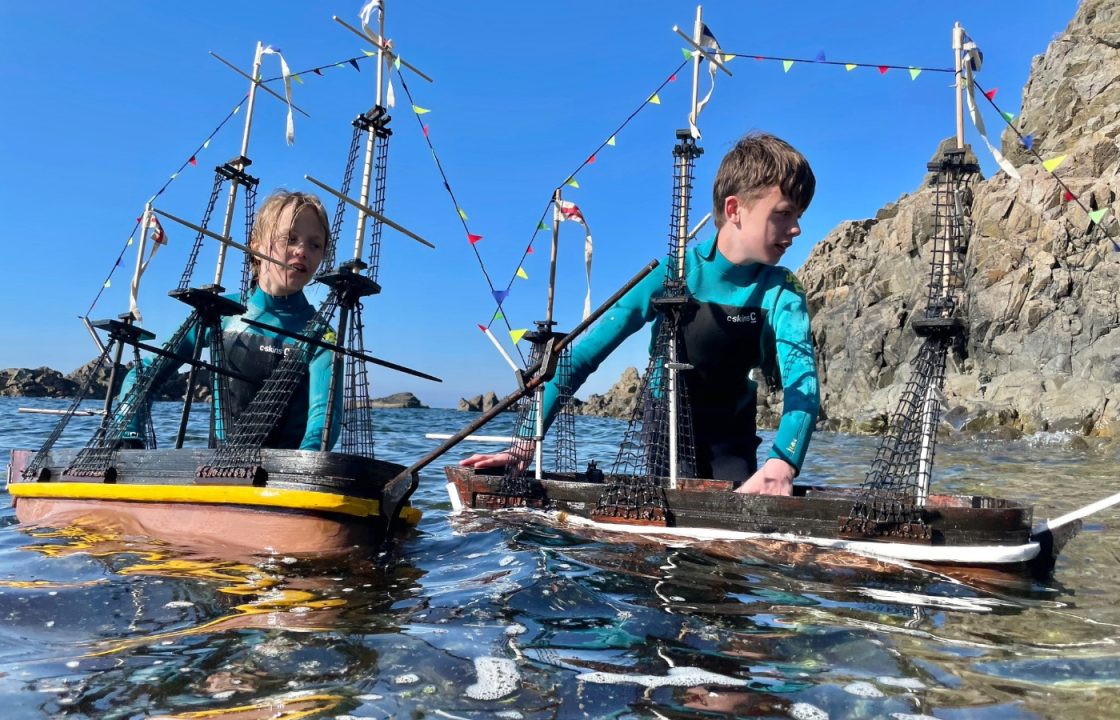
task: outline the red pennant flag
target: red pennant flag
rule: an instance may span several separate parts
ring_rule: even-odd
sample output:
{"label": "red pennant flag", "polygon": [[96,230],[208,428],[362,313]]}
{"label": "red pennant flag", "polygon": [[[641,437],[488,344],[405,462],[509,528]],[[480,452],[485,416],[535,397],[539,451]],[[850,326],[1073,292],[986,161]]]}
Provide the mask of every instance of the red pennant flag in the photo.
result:
{"label": "red pennant flag", "polygon": [[669,81],[670,82],[675,82],[677,78],[677,76],[674,72],[674,74],[670,76]]}
{"label": "red pennant flag", "polygon": [[596,155],[591,155],[587,160],[587,164],[591,164],[595,163],[596,159]]}
{"label": "red pennant flag", "polygon": [[188,161],[191,166],[197,166],[197,161],[196,156],[192,155]]}
{"label": "red pennant flag", "polygon": [[527,247],[526,254],[532,254],[535,252],[534,251],[531,245]]}
{"label": "red pennant flag", "polygon": [[885,75],[888,71],[890,69],[886,66],[879,66],[878,69],[881,75]]}
{"label": "red pennant flag", "polygon": [[430,130],[429,126],[425,125],[422,126],[422,131],[425,138],[429,138],[429,130]]}
{"label": "red pennant flag", "polygon": [[998,88],[993,88],[985,93],[985,96],[990,100],[994,100],[994,98],[998,92]]}
{"label": "red pennant flag", "polygon": [[467,235],[469,243],[473,245],[484,238],[480,235],[477,235],[468,233]]}
{"label": "red pennant flag", "polygon": [[765,57],[761,56],[755,56],[754,60],[755,59],[757,61],[763,61]]}
{"label": "red pennant flag", "polygon": [[477,324],[477,326],[480,330],[481,331],[485,333],[487,329],[486,326],[485,326],[481,324]]}
{"label": "red pennant flag", "polygon": [[1070,191],[1066,190],[1064,191],[1063,200],[1065,202],[1069,202],[1077,199]]}

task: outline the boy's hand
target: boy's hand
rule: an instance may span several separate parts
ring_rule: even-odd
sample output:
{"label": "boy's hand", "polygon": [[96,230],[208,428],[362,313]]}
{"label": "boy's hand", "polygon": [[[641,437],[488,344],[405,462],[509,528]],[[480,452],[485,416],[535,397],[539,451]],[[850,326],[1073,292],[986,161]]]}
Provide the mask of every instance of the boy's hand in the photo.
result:
{"label": "boy's hand", "polygon": [[519,471],[528,466],[533,454],[533,445],[529,443],[518,443],[511,451],[487,454],[476,454],[460,461],[459,466],[481,469],[507,466],[515,463]]}
{"label": "boy's hand", "polygon": [[733,492],[747,494],[774,495],[790,496],[792,492],[792,484],[795,473],[794,468],[784,461],[776,458],[769,458],[760,469]]}

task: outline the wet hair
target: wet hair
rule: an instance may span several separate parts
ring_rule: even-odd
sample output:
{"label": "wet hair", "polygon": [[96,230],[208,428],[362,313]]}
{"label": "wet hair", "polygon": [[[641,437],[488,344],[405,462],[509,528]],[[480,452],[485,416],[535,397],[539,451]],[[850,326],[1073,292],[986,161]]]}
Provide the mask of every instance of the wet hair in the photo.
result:
{"label": "wet hair", "polygon": [[713,187],[713,215],[717,229],[727,221],[723,210],[725,198],[736,195],[750,204],[762,196],[768,188],[776,186],[802,211],[806,210],[811,202],[815,191],[815,177],[808,162],[802,154],[786,142],[769,133],[751,132],[741,138],[722,160]]}
{"label": "wet hair", "polygon": [[[305,208],[312,208],[323,227],[325,241],[329,241],[330,227],[325,208],[318,197],[308,193],[276,189],[267,198],[258,212],[255,220],[249,245],[251,249],[268,255],[268,241],[276,234],[278,221],[285,209],[291,207],[293,211],[291,217],[293,223],[300,212]],[[261,260],[251,255],[250,261],[253,283],[258,283]]]}

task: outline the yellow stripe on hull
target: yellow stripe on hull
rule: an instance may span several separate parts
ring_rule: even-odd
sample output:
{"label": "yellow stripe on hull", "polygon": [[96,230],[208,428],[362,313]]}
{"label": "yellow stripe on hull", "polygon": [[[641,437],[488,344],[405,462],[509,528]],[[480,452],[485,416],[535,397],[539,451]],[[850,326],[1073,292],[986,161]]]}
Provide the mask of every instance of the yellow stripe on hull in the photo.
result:
{"label": "yellow stripe on hull", "polygon": [[127,501],[161,503],[219,504],[292,509],[338,513],[358,517],[378,516],[380,509],[379,501],[334,494],[301,490],[244,486],[192,486],[59,482],[55,483],[8,483],[8,492],[12,497]]}

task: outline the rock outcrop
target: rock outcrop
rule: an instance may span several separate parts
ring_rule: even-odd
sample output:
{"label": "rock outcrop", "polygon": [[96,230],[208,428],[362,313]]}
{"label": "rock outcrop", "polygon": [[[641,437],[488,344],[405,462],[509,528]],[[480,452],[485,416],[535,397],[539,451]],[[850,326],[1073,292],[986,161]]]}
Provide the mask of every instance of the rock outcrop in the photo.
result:
{"label": "rock outcrop", "polygon": [[[964,282],[968,325],[966,345],[950,360],[946,384],[948,405],[964,407],[965,430],[1069,431],[1112,438],[1120,434],[1120,259],[1112,238],[1118,235],[1115,202],[1120,183],[1120,7],[1110,0],[1085,0],[1067,29],[1034,62],[1016,129],[1033,138],[1033,148],[1044,158],[1068,155],[1057,172],[1077,199],[1073,202],[1010,128],[1002,136],[1003,152],[1020,169],[1021,181],[1002,173],[974,185]],[[875,218],[843,223],[818,243],[798,274],[809,299],[822,383],[823,422],[836,429],[881,432],[911,371],[911,362],[920,344],[908,321],[924,308],[933,220],[929,183],[882,209]],[[1086,210],[1110,209],[1099,227],[1090,222]]]}
{"label": "rock outcrop", "polygon": [[373,408],[391,409],[414,408],[427,408],[416,396],[409,392],[402,392],[379,398],[371,398],[360,407]]}
{"label": "rock outcrop", "polygon": [[0,370],[0,395],[12,397],[56,397],[71,396],[79,390],[77,384],[65,377],[59,372],[47,367],[41,367],[36,369],[20,368],[12,368]]}
{"label": "rock outcrop", "polygon": [[603,395],[592,394],[582,403],[576,402],[574,409],[575,414],[597,416],[612,417],[628,419],[632,412],[640,389],[641,379],[637,369],[629,366],[623,373],[619,381],[614,385]]}
{"label": "rock outcrop", "polygon": [[484,394],[477,395],[469,399],[461,398],[457,407],[458,411],[481,412],[486,412],[492,409],[497,403],[499,399],[494,391],[490,391]]}

